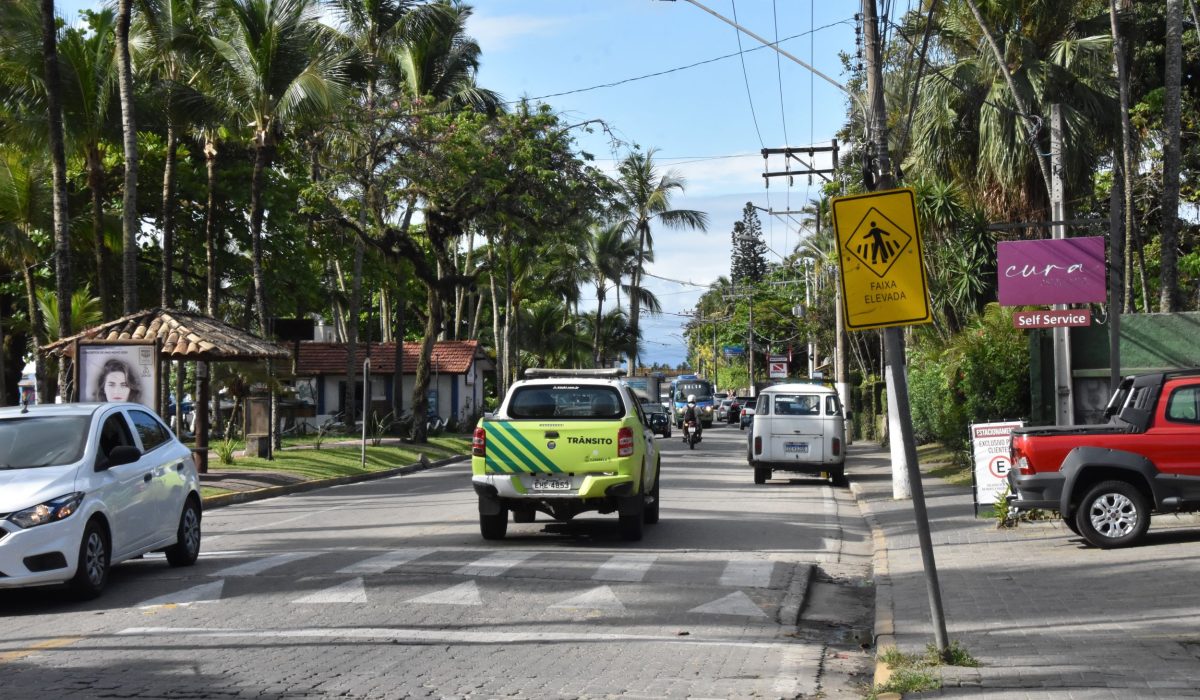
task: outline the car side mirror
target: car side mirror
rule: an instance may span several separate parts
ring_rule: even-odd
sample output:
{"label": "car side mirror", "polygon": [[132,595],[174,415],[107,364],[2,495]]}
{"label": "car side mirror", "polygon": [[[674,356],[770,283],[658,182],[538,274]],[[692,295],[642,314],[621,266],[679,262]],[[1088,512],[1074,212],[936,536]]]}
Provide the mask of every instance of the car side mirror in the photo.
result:
{"label": "car side mirror", "polygon": [[125,445],[121,445],[113,448],[108,454],[106,463],[104,465],[105,469],[135,462],[141,458],[142,453],[137,447]]}

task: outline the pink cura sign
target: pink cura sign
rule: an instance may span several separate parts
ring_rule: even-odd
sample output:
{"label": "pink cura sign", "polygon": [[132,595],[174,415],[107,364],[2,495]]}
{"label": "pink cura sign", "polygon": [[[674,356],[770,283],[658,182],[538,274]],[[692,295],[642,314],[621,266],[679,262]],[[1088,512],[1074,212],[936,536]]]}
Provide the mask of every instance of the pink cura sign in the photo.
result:
{"label": "pink cura sign", "polygon": [[1000,304],[1006,306],[1104,302],[1106,298],[1106,274],[1105,241],[1103,237],[1082,237],[1070,239],[999,242],[998,247],[998,295]]}

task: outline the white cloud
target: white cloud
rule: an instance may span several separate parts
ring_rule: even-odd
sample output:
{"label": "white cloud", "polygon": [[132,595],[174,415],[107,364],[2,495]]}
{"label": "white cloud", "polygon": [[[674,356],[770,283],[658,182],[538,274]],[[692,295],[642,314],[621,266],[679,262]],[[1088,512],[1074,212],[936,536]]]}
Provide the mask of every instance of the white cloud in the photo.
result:
{"label": "white cloud", "polygon": [[491,16],[481,14],[477,11],[468,21],[467,32],[486,51],[500,51],[517,45],[525,38],[550,35],[555,30],[567,23],[566,18],[543,17],[528,15]]}

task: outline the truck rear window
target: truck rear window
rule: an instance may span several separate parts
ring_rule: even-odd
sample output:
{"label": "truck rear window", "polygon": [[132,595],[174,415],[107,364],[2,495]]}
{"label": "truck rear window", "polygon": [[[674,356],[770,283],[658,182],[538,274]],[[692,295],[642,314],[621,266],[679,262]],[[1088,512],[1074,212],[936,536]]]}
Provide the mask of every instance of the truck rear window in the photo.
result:
{"label": "truck rear window", "polygon": [[522,387],[515,390],[508,407],[507,413],[510,418],[517,419],[551,418],[562,419],[604,419],[608,420],[621,418],[626,414],[619,392],[614,387],[595,385],[543,385]]}

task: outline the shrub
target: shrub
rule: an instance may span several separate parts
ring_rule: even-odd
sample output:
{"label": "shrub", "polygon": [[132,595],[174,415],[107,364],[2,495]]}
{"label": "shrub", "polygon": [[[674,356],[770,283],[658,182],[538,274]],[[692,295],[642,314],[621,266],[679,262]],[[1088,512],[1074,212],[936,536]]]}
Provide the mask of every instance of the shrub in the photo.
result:
{"label": "shrub", "polygon": [[227,465],[231,465],[235,463],[234,453],[238,443],[231,437],[227,437],[213,444],[213,450],[216,454],[221,464]]}

